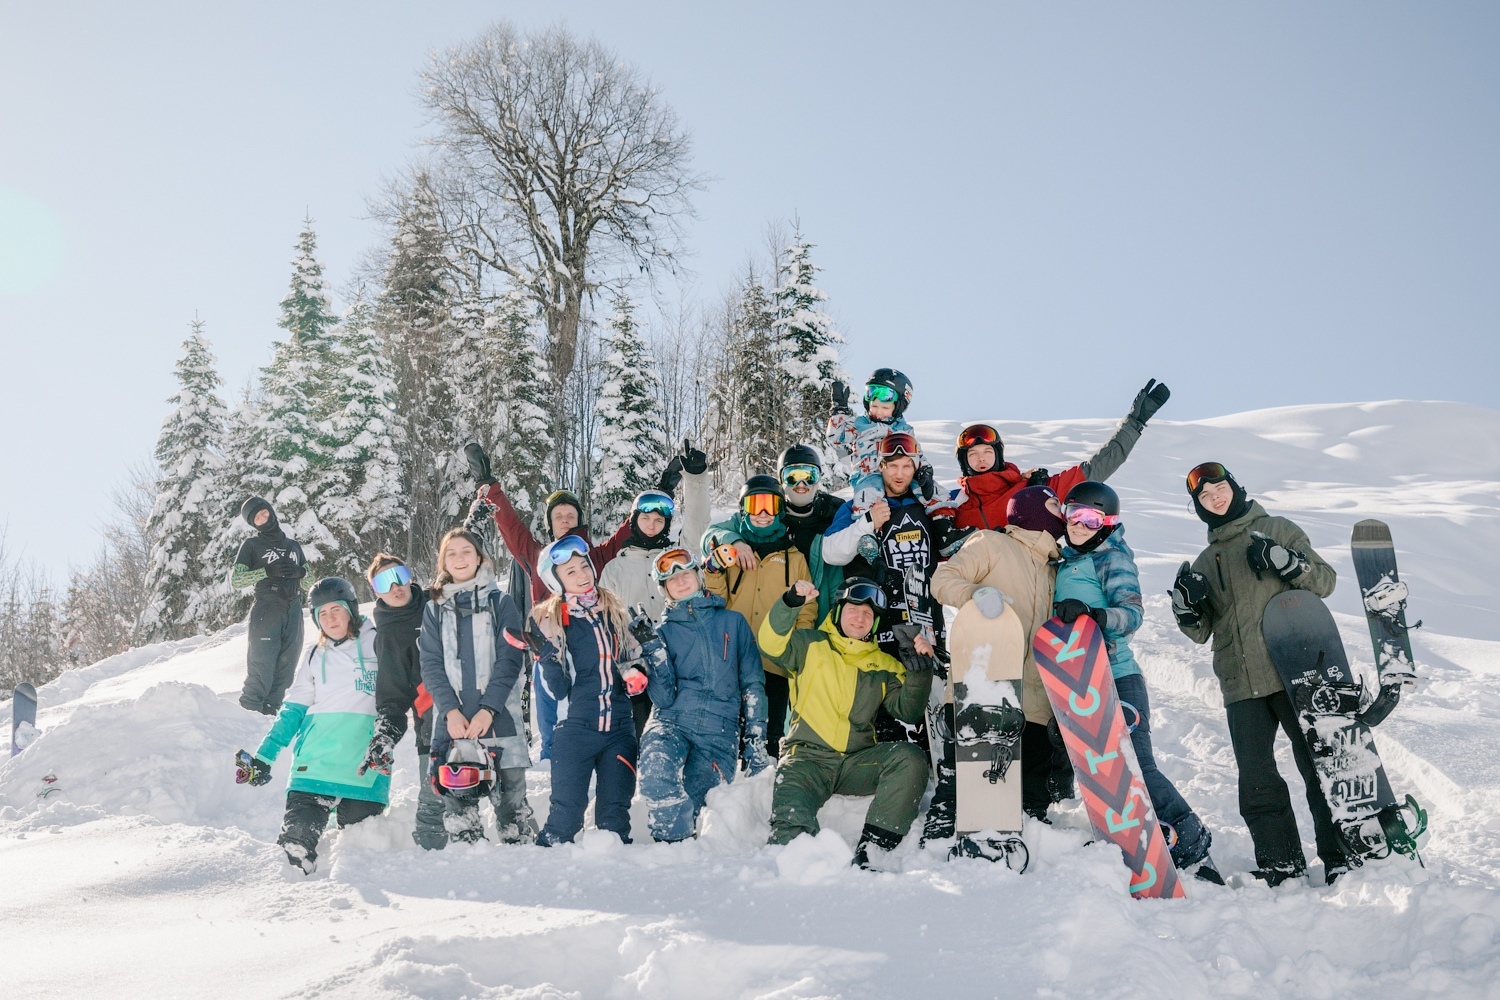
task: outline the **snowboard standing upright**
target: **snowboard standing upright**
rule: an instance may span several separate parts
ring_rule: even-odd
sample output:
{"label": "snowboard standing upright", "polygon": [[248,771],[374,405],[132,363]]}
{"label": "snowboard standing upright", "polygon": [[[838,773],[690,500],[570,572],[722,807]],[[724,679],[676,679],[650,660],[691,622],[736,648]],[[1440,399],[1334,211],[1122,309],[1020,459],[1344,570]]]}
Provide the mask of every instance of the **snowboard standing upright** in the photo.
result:
{"label": "snowboard standing upright", "polygon": [[1091,824],[1098,836],[1119,846],[1130,874],[1129,891],[1137,898],[1177,898],[1186,895],[1145,786],[1114,683],[1103,634],[1090,616],[1081,616],[1069,624],[1055,617],[1043,624],[1033,639],[1033,654],[1068,751]]}
{"label": "snowboard standing upright", "polygon": [[[1359,714],[1364,688],[1353,675],[1334,620],[1325,603],[1309,591],[1293,589],[1274,596],[1265,608],[1262,629],[1270,658],[1281,677],[1297,715],[1335,825],[1351,855],[1360,859],[1385,857],[1392,850],[1417,858],[1416,838],[1425,830],[1426,816],[1412,796],[1398,804],[1390,785],[1369,726]],[[1417,829],[1409,829],[1402,812],[1411,811]]]}
{"label": "snowboard standing upright", "polygon": [[[955,814],[956,854],[1002,859],[1020,872],[1029,860],[1023,843],[1014,834],[1022,830],[1023,818],[1021,791],[1021,738],[1024,726],[1021,685],[1026,638],[1019,616],[1007,605],[999,618],[986,618],[972,600],[958,610],[948,642],[954,711],[956,809]],[[978,836],[986,832],[1002,835],[996,838]]]}
{"label": "snowboard standing upright", "polygon": [[13,698],[13,716],[11,756],[18,754],[35,738],[36,732],[35,724],[37,705],[37,698],[34,686],[26,681],[14,687]]}
{"label": "snowboard standing upright", "polygon": [[1388,525],[1378,520],[1362,520],[1354,525],[1351,540],[1352,557],[1375,652],[1376,664],[1383,686],[1387,677],[1410,684],[1415,676],[1409,631],[1422,625],[1407,626],[1405,615],[1408,587],[1399,580],[1393,541]]}

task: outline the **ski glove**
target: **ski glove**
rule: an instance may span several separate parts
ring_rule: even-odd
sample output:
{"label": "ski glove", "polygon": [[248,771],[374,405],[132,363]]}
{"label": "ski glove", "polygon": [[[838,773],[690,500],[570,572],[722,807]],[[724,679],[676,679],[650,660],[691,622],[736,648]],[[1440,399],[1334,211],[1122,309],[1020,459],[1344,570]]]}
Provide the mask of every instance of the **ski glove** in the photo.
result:
{"label": "ski glove", "polygon": [[741,759],[747,776],[754,776],[772,765],[767,751],[765,735],[757,730],[747,730],[741,749]]}
{"label": "ski glove", "polygon": [[1081,616],[1090,616],[1101,629],[1105,626],[1106,609],[1100,608],[1094,608],[1079,600],[1070,598],[1054,603],[1054,615],[1066,623],[1071,623]]}
{"label": "ski glove", "polygon": [[1170,398],[1170,391],[1166,385],[1151,379],[1136,396],[1133,401],[1129,416],[1143,426]]}
{"label": "ski glove", "polygon": [[1179,625],[1185,627],[1196,627],[1202,620],[1204,606],[1208,600],[1209,590],[1208,581],[1205,576],[1192,570],[1190,563],[1184,561],[1180,566],[1171,594],[1174,617]]}
{"label": "ski glove", "polygon": [[850,389],[845,383],[839,380],[834,380],[831,385],[832,403],[832,409],[834,413],[850,414],[852,412],[849,405],[850,395]]}
{"label": "ski glove", "polygon": [[895,625],[893,630],[898,644],[898,658],[908,671],[916,673],[929,672],[934,669],[933,657],[918,653],[915,648],[915,640],[921,633],[921,627],[912,624]]}
{"label": "ski glove", "polygon": [[371,769],[382,775],[390,775],[393,764],[393,754],[394,746],[388,733],[381,732],[377,726],[377,731],[368,746],[363,760],[356,773],[362,776]]}
{"label": "ski glove", "polygon": [[470,443],[464,447],[464,453],[467,461],[471,476],[479,486],[484,487],[495,482],[488,457],[480,444],[476,443]]}
{"label": "ski glove", "polygon": [[674,495],[681,481],[684,464],[683,456],[678,455],[672,457],[661,473],[656,488],[669,496]]}
{"label": "ski glove", "polygon": [[806,598],[796,591],[796,587],[792,586],[782,596],[782,600],[788,607],[795,608],[799,608],[806,602]]}
{"label": "ski glove", "polygon": [[950,558],[958,551],[971,534],[977,529],[973,527],[959,527],[953,524],[950,518],[934,518],[934,526],[941,525],[945,520],[947,524],[942,527],[939,554],[944,558]]}
{"label": "ski glove", "polygon": [[915,480],[924,501],[931,501],[936,493],[936,486],[932,466],[924,464],[916,471]]}
{"label": "ski glove", "polygon": [[[648,671],[667,666],[668,656],[664,643],[647,613],[644,606],[638,603],[633,610],[633,616],[628,626],[628,630],[633,638],[639,643],[644,664]],[[632,695],[640,693],[632,690]],[[627,678],[627,689],[630,682]]]}
{"label": "ski glove", "polygon": [[1251,532],[1252,540],[1247,550],[1247,559],[1251,568],[1258,574],[1268,570],[1273,572],[1283,581],[1288,583],[1303,573],[1309,567],[1306,558],[1300,553],[1284,546],[1267,535],[1259,532]]}
{"label": "ski glove", "polygon": [[632,697],[639,696],[645,692],[649,682],[646,673],[634,667],[625,667],[620,670],[620,675],[628,694]]}
{"label": "ski glove", "polygon": [[265,785],[271,780],[271,765],[242,749],[235,754],[236,768],[236,782],[242,784],[247,783],[253,787]]}
{"label": "ski glove", "polygon": [[1028,478],[1027,486],[1046,486],[1050,485],[1050,476],[1048,470],[1044,468],[1037,468],[1032,471]]}
{"label": "ski glove", "polygon": [[684,471],[692,475],[702,475],[707,471],[708,463],[708,458],[705,452],[692,446],[690,439],[684,437],[682,456],[682,466]]}
{"label": "ski glove", "polygon": [[971,598],[983,615],[989,619],[999,618],[1003,613],[1008,599],[998,588],[991,586],[979,587],[973,594]]}

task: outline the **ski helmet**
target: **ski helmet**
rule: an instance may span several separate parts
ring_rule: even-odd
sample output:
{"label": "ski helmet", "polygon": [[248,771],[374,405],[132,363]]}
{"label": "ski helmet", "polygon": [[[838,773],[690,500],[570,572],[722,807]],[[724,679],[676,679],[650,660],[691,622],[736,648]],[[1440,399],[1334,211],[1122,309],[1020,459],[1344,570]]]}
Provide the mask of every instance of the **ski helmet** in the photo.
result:
{"label": "ski helmet", "polygon": [[579,524],[583,524],[583,507],[576,495],[569,491],[559,489],[548,495],[545,502],[545,525],[550,537],[552,533],[552,513],[557,506],[566,505],[572,505],[578,513]]}
{"label": "ski helmet", "polygon": [[477,800],[487,795],[493,785],[495,775],[493,758],[477,739],[459,739],[454,741],[446,760],[438,769],[438,783],[443,792],[463,801]]}
{"label": "ski helmet", "polygon": [[1077,505],[1094,509],[1105,515],[1118,516],[1120,509],[1118,494],[1111,487],[1100,481],[1086,480],[1078,483],[1069,490],[1065,500],[1067,506]]}
{"label": "ski helmet", "polygon": [[835,592],[832,604],[831,618],[834,625],[842,634],[841,621],[843,608],[848,604],[861,604],[871,607],[875,614],[875,619],[872,625],[872,633],[879,628],[881,618],[888,606],[888,600],[884,590],[872,580],[862,577],[847,577]]}
{"label": "ski helmet", "polygon": [[351,632],[357,631],[357,626],[360,620],[357,595],[352,585],[348,580],[338,577],[325,577],[314,584],[309,593],[308,602],[314,621],[321,632],[319,613],[323,606],[333,603],[342,604],[350,615]]}
{"label": "ski helmet", "polygon": [[909,379],[900,371],[890,368],[877,368],[866,382],[865,401],[866,414],[868,413],[872,387],[883,387],[892,391],[895,398],[891,400],[894,404],[893,420],[902,417],[911,399],[913,387]]}
{"label": "ski helmet", "polygon": [[1072,542],[1070,537],[1069,544],[1080,552],[1090,552],[1116,531],[1119,525],[1119,498],[1114,490],[1101,482],[1086,480],[1075,485],[1068,493],[1063,508],[1063,516],[1066,523],[1076,524],[1095,533],[1082,544]]}
{"label": "ski helmet", "polygon": [[973,424],[965,428],[958,436],[956,444],[956,457],[963,476],[971,476],[975,474],[967,464],[967,454],[970,448],[979,445],[990,445],[995,457],[994,469],[997,470],[1004,466],[1004,450],[1003,441],[997,429],[987,424]]}
{"label": "ski helmet", "polygon": [[568,534],[544,547],[538,557],[537,574],[549,591],[555,595],[562,595],[565,589],[556,572],[557,567],[579,556],[586,559],[597,580],[597,571],[593,565],[587,541],[579,535]]}
{"label": "ski helmet", "polygon": [[811,465],[822,469],[822,461],[820,453],[814,448],[805,444],[796,444],[789,447],[782,452],[778,460],[778,471],[794,465]]}
{"label": "ski helmet", "polygon": [[[652,489],[640,493],[633,501],[630,518],[631,545],[644,548],[658,548],[668,546],[675,504],[671,496],[660,490]],[[656,535],[647,537],[640,531],[638,520],[641,513],[654,513],[662,515],[665,519],[664,527]]]}
{"label": "ski helmet", "polygon": [[679,573],[697,571],[698,561],[692,552],[684,547],[675,547],[662,553],[655,558],[652,565],[652,578],[664,590],[668,579]]}

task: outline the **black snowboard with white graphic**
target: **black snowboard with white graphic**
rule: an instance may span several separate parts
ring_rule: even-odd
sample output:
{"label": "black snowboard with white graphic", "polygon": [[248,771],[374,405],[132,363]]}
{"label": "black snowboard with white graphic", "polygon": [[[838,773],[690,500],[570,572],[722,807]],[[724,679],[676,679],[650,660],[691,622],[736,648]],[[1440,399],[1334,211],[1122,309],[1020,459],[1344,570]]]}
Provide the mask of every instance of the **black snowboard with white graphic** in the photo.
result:
{"label": "black snowboard with white graphic", "polygon": [[1415,674],[1409,631],[1421,625],[1408,626],[1405,614],[1408,588],[1399,578],[1393,541],[1388,525],[1378,520],[1363,520],[1354,525],[1351,542],[1353,562],[1374,647],[1376,665],[1383,684],[1389,679],[1411,683]]}

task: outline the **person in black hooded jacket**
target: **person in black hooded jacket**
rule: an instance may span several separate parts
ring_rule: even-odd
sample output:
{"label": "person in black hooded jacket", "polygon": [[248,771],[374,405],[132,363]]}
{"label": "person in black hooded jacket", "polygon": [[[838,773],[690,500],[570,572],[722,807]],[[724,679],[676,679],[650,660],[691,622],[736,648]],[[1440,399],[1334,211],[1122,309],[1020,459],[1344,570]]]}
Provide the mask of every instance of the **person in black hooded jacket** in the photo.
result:
{"label": "person in black hooded jacket", "polygon": [[248,620],[247,676],[239,701],[243,708],[275,717],[294,676],[297,659],[303,645],[303,579],[307,573],[305,556],[299,543],[285,534],[270,503],[261,497],[251,497],[242,504],[241,515],[257,532],[243,542],[236,555],[230,584],[236,588],[254,585],[254,597]]}
{"label": "person in black hooded jacket", "polygon": [[418,639],[428,598],[425,589],[413,584],[410,568],[398,557],[382,551],[373,558],[365,575],[376,595],[373,617],[377,628],[375,643],[378,664],[376,694],[377,723],[361,770],[372,768],[389,775],[393,763],[394,749],[407,732],[409,710],[418,759],[418,798],[413,841],[425,850],[443,849],[449,838],[443,821],[445,804],[426,778],[429,771],[433,721],[433,700],[422,680]]}

